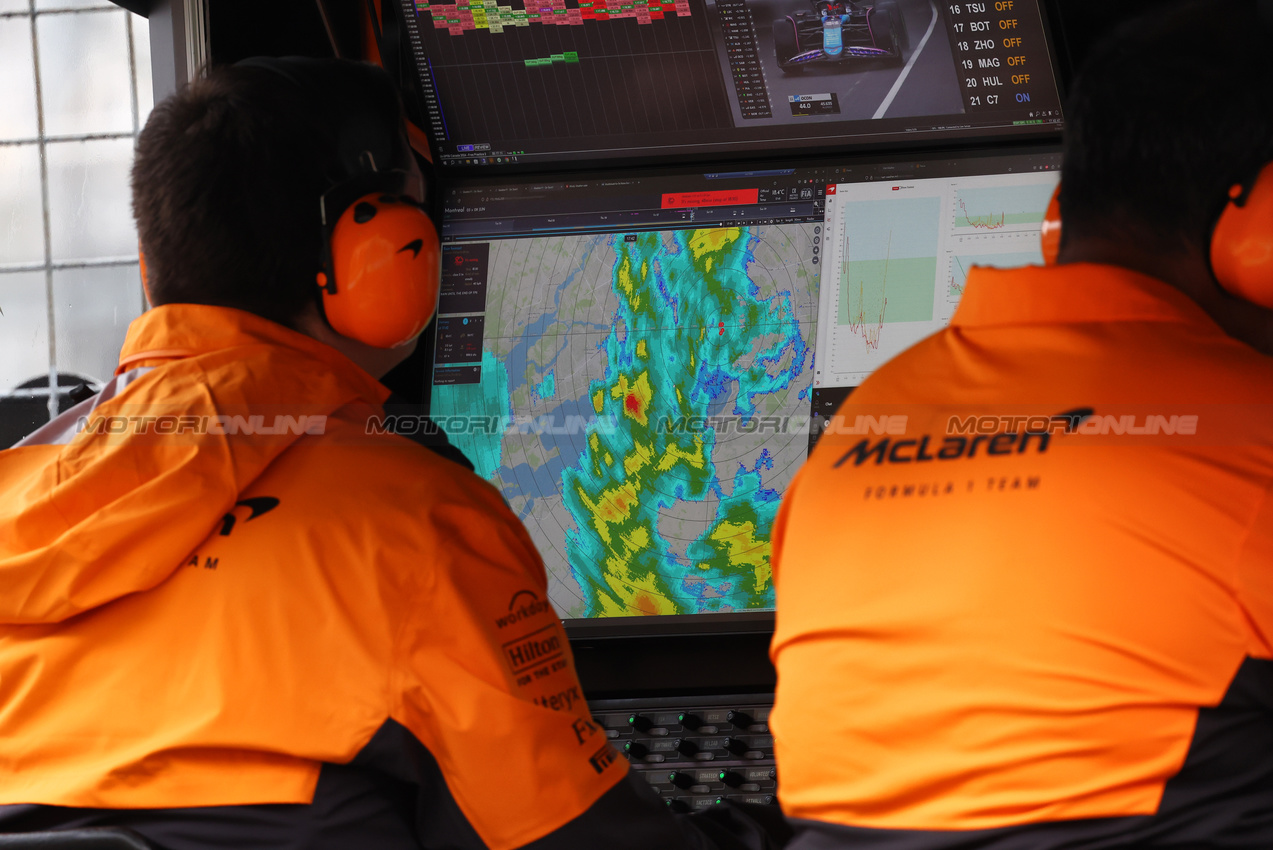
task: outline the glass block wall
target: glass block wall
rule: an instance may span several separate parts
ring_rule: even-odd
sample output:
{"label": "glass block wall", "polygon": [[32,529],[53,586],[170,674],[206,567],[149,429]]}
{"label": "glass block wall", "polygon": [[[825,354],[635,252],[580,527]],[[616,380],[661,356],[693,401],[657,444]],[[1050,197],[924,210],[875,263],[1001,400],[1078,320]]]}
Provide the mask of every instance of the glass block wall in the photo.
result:
{"label": "glass block wall", "polygon": [[137,239],[130,206],[129,175],[136,136],[152,108],[148,21],[100,0],[0,0],[0,205],[0,397],[22,394],[14,389],[32,379],[70,373],[102,382],[112,375],[128,324],[145,309],[137,258]]}

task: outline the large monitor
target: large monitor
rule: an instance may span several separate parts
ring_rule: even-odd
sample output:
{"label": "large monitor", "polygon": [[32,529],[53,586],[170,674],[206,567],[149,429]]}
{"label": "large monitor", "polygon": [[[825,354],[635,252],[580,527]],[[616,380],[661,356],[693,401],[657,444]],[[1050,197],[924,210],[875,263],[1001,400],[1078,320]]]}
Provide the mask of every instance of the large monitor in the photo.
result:
{"label": "large monitor", "polygon": [[846,145],[905,146],[956,139],[989,139],[1057,132],[1062,118],[1047,24],[1039,0],[618,0],[393,0],[402,16],[421,117],[426,121],[436,162],[453,169],[538,170],[618,159],[649,162],[679,157],[713,161],[782,152],[843,150]]}
{"label": "large monitor", "polygon": [[948,323],[972,265],[1011,266],[1041,262],[1038,234],[1046,205],[1059,177],[1060,151],[1034,148],[1028,153],[1003,151],[890,160],[862,158],[728,172],[678,171],[456,182],[447,189],[443,236],[443,279],[434,355],[430,413],[520,516],[546,562],[552,600],[562,616],[577,621],[655,615],[706,620],[773,609],[769,543],[780,498],[838,403],[884,360]]}

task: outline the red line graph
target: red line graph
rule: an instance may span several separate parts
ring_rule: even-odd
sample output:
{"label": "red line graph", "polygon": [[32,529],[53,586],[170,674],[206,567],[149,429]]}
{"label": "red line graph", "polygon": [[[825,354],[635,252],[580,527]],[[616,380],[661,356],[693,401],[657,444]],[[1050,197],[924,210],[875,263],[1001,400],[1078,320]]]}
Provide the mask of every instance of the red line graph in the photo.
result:
{"label": "red line graph", "polygon": [[966,285],[967,271],[959,257],[957,256],[953,259],[958,265],[961,273],[964,279],[964,283],[957,283],[954,274],[951,274],[949,280],[949,291],[951,295],[962,296]]}
{"label": "red line graph", "polygon": [[[967,208],[962,198],[957,200],[962,212],[964,220],[966,224],[963,226],[969,226],[980,229],[993,230],[1003,228],[1006,223],[1006,214],[1002,212],[999,213],[997,219],[994,214],[974,217],[969,215]],[[960,226],[957,220],[955,226]]]}
{"label": "red line graph", "polygon": [[[864,280],[859,278],[859,304],[857,316],[849,315],[848,326],[851,332],[861,335],[868,350],[879,350],[887,302],[887,284],[888,264],[891,253],[891,241],[892,231],[890,230],[888,239],[881,290],[882,300],[877,321],[868,325],[865,311]],[[846,241],[845,258],[845,269],[849,269],[849,247]]]}

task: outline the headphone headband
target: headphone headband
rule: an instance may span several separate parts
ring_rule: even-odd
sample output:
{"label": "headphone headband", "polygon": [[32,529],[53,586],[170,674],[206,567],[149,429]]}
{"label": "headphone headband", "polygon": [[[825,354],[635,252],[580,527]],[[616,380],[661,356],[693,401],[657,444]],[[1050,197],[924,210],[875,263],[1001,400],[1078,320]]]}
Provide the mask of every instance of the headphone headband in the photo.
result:
{"label": "headphone headband", "polygon": [[323,226],[328,229],[332,228],[346,209],[363,196],[374,193],[393,195],[406,195],[409,190],[409,175],[403,171],[378,171],[372,170],[354,176],[332,187],[320,197],[320,214]]}

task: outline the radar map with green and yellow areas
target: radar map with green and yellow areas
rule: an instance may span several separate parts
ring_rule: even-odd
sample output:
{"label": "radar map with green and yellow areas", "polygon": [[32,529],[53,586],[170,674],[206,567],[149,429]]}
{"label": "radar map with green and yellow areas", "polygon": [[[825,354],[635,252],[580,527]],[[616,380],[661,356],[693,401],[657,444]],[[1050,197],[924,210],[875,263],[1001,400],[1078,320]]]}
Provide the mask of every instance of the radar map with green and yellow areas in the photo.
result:
{"label": "radar map with green and yellow areas", "polygon": [[460,434],[448,423],[451,438],[504,495],[536,541],[550,576],[550,595],[561,616],[576,618],[762,610],[774,607],[769,540],[780,495],[807,453],[818,266],[812,263],[812,223],[491,241],[481,382],[433,388],[433,412],[503,417],[504,427]]}

